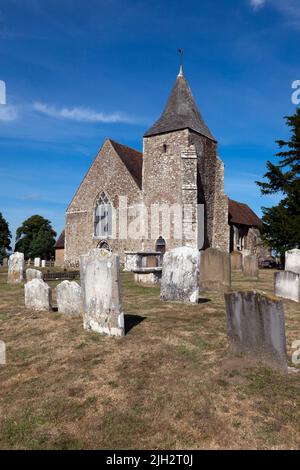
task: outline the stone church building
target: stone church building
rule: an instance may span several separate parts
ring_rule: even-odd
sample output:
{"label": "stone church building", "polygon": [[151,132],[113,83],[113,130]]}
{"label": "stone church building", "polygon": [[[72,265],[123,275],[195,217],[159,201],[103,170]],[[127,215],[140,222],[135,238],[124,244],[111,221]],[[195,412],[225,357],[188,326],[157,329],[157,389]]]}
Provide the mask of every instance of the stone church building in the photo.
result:
{"label": "stone church building", "polygon": [[[217,141],[205,123],[198,109],[189,86],[181,68],[166,105],[160,117],[143,136],[143,153],[109,139],[104,142],[99,152],[84,178],[67,209],[65,229],[59,238],[56,248],[56,256],[57,264],[76,265],[80,255],[85,254],[95,247],[108,246],[111,250],[120,254],[123,261],[125,252],[150,251],[160,251],[186,245],[204,249],[208,247],[214,247],[227,252],[237,248],[237,229],[233,229],[234,223],[230,221],[229,205],[233,205],[224,193],[224,166],[218,155]],[[111,227],[111,214],[113,210],[122,206],[124,199],[128,204],[124,209],[130,216],[132,209],[145,206],[151,215],[152,207],[160,205],[182,208],[177,220],[172,220],[168,231],[165,216],[158,217],[155,233],[147,226],[140,238],[126,237],[121,220],[116,220],[113,234]],[[246,226],[250,223],[258,230],[260,221],[255,214],[253,219],[238,220],[245,229],[242,233],[247,234],[252,226]],[[175,222],[182,224],[182,233],[179,237],[175,232]],[[119,211],[114,219],[121,218]],[[198,205],[203,208],[199,213]]]}

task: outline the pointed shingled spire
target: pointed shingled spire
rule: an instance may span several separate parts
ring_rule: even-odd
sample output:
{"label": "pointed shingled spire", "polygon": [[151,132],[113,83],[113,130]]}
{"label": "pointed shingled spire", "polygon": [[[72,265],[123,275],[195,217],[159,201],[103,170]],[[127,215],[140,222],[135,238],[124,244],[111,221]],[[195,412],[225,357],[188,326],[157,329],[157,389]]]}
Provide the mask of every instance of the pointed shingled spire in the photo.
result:
{"label": "pointed shingled spire", "polygon": [[186,129],[190,129],[216,142],[216,140],[205,123],[198,109],[189,86],[184,76],[182,65],[181,65],[177,78],[172,90],[165,108],[161,116],[149,130],[144,135],[144,137],[148,137],[174,131]]}

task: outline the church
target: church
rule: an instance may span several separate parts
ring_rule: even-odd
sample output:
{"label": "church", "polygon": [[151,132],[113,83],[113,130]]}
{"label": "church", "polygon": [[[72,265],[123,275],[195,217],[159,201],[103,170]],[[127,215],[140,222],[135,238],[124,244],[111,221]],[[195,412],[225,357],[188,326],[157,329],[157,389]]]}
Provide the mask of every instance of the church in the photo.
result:
{"label": "church", "polygon": [[[143,153],[110,139],[105,140],[95,159],[81,183],[67,209],[65,229],[56,243],[56,265],[74,266],[78,265],[79,257],[97,247],[105,247],[120,255],[122,262],[126,252],[152,252],[163,251],[186,245],[201,249],[212,247],[228,252],[234,249],[247,249],[251,252],[255,251],[260,234],[260,220],[248,206],[228,199],[224,192],[224,165],[218,155],[218,147],[216,139],[206,124],[197,106],[181,66],[176,80],[161,116],[143,136]],[[142,205],[152,215],[152,209],[158,206],[163,209],[156,219],[154,230],[147,226],[139,237],[126,236],[121,218],[120,207],[127,212],[128,217]],[[177,208],[170,223],[166,223],[165,208]],[[251,231],[250,243],[247,247],[247,234]],[[238,224],[233,225],[238,213]],[[116,220],[112,223],[112,213]],[[234,218],[230,211],[230,207],[234,213]],[[239,242],[239,233],[243,238]]]}

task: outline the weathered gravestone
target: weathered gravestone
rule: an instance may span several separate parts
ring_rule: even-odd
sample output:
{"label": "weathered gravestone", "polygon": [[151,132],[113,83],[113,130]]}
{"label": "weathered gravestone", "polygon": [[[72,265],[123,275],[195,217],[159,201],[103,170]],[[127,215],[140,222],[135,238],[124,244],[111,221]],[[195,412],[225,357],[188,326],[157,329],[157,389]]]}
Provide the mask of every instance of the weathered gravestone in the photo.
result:
{"label": "weathered gravestone", "polygon": [[26,281],[29,282],[33,280],[34,279],[42,279],[43,277],[43,276],[42,272],[36,269],[28,268],[26,271]]}
{"label": "weathered gravestone", "polygon": [[161,284],[160,299],[163,301],[174,301],[190,303],[198,303],[199,297],[199,272],[200,254],[198,250],[190,247],[179,247],[165,253],[163,261]]}
{"label": "weathered gravestone", "polygon": [[233,251],[230,256],[231,256],[231,267],[232,271],[242,271],[243,267],[243,256],[242,252],[238,251]]}
{"label": "weathered gravestone", "polygon": [[82,294],[84,329],[91,330],[111,336],[122,336],[125,334],[124,325],[124,315],[122,307],[120,279],[120,270],[119,257],[105,250],[95,249],[88,254],[80,257],[80,271]]}
{"label": "weathered gravestone", "polygon": [[288,251],[285,254],[285,270],[299,274],[300,274],[300,251],[299,249],[296,249]]}
{"label": "weathered gravestone", "polygon": [[227,291],[231,286],[231,263],[229,254],[213,248],[209,248],[202,252],[201,251],[200,266],[200,276],[199,280],[200,284],[200,291]]}
{"label": "weathered gravestone", "polygon": [[51,288],[45,282],[40,279],[33,279],[33,280],[25,284],[25,304],[26,308],[37,311],[51,311]]}
{"label": "weathered gravestone", "polygon": [[283,271],[275,273],[275,295],[298,302],[300,302],[300,275],[293,272],[287,271]]}
{"label": "weathered gravestone", "polygon": [[34,261],[34,267],[40,267],[41,265],[41,259],[39,258],[35,258]]}
{"label": "weathered gravestone", "polygon": [[258,279],[259,277],[259,271],[258,260],[256,256],[254,255],[248,255],[244,257],[243,262],[243,274],[245,278],[254,279]]}
{"label": "weathered gravestone", "polygon": [[56,296],[57,300],[58,312],[64,314],[68,316],[80,316],[82,312],[82,308],[81,289],[77,282],[73,281],[71,282],[66,280],[57,285],[56,290]]}
{"label": "weathered gravestone", "polygon": [[46,267],[46,262],[47,261],[43,260],[41,262],[41,267],[44,268]]}
{"label": "weathered gravestone", "polygon": [[227,334],[232,347],[235,352],[247,354],[271,366],[287,373],[286,339],[285,334],[285,322],[283,302],[253,291],[248,292],[242,292],[226,293],[225,297],[227,320]]}
{"label": "weathered gravestone", "polygon": [[3,266],[6,267],[8,266],[8,258],[3,258]]}
{"label": "weathered gravestone", "polygon": [[26,266],[30,266],[32,262],[33,261],[29,258],[26,263],[28,265]]}
{"label": "weathered gravestone", "polygon": [[22,253],[16,252],[9,257],[8,266],[8,283],[22,283],[24,280],[24,271],[25,267],[24,258],[24,254]]}

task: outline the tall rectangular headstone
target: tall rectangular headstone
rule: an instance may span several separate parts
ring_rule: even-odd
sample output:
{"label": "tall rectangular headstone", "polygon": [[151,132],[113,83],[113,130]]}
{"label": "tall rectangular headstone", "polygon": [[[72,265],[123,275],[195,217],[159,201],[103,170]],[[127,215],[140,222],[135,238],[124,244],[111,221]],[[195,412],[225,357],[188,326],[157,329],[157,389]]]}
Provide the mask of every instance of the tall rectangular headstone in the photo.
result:
{"label": "tall rectangular headstone", "polygon": [[118,256],[105,250],[95,249],[88,254],[80,257],[80,271],[82,294],[84,329],[91,330],[111,336],[122,336],[125,334],[124,323],[124,315],[122,305],[120,279],[120,265]]}
{"label": "tall rectangular headstone", "polygon": [[287,271],[281,271],[276,273],[275,274],[275,295],[291,300],[298,302],[300,302],[300,275],[293,272]]}
{"label": "tall rectangular headstone", "polygon": [[165,253],[163,260],[161,285],[160,298],[163,301],[173,301],[191,303],[197,303],[199,298],[199,266],[200,254],[198,250],[190,247],[180,247]]}
{"label": "tall rectangular headstone", "polygon": [[7,282],[13,284],[20,283],[24,282],[24,268],[25,270],[24,254],[22,253],[16,252],[9,257],[8,266],[8,275]]}
{"label": "tall rectangular headstone", "polygon": [[296,249],[288,251],[285,254],[285,270],[299,274],[300,274],[300,251],[299,249]]}
{"label": "tall rectangular headstone", "polygon": [[228,290],[231,286],[231,264],[230,255],[227,253],[214,248],[209,248],[202,252],[201,251],[200,266],[200,291],[210,291],[223,292]]}
{"label": "tall rectangular headstone", "polygon": [[40,267],[41,265],[41,259],[37,257],[37,258],[34,259],[34,267]]}
{"label": "tall rectangular headstone", "polygon": [[248,255],[244,257],[243,262],[243,274],[245,278],[258,280],[259,276],[259,271],[258,260],[256,256],[254,255]]}
{"label": "tall rectangular headstone", "polygon": [[232,271],[242,271],[243,267],[243,256],[242,252],[238,251],[234,251],[230,254],[231,258],[231,267]]}
{"label": "tall rectangular headstone", "polygon": [[235,352],[247,354],[273,367],[287,373],[286,339],[285,334],[285,320],[283,302],[253,291],[248,292],[242,292],[226,293],[225,297],[227,321],[227,334],[232,347]]}
{"label": "tall rectangular headstone", "polygon": [[47,261],[43,260],[41,262],[41,267],[44,268],[46,267],[46,262]]}
{"label": "tall rectangular headstone", "polygon": [[6,267],[8,266],[8,258],[3,258],[3,266]]}

